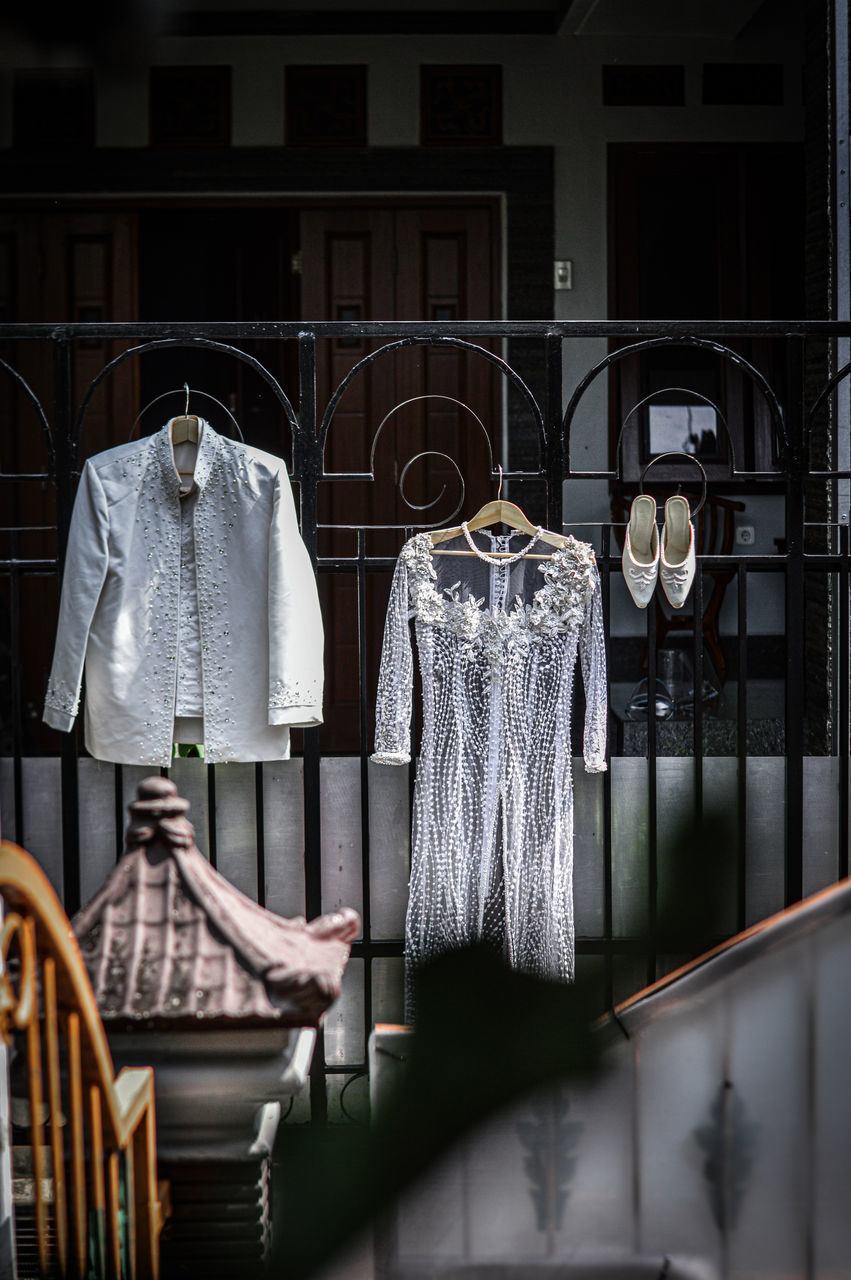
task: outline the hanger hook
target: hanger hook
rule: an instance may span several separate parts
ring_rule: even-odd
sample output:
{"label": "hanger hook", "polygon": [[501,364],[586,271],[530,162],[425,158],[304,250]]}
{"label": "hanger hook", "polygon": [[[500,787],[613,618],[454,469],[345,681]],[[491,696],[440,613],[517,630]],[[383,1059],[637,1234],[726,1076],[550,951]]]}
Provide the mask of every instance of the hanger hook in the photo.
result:
{"label": "hanger hook", "polygon": [[503,469],[501,464],[497,463],[499,475],[497,498],[498,501],[501,497],[501,493],[503,481]]}
{"label": "hanger hook", "polygon": [[185,403],[184,416],[188,416],[189,412],[189,403],[190,391],[189,387],[188,382],[184,382],[185,399]]}

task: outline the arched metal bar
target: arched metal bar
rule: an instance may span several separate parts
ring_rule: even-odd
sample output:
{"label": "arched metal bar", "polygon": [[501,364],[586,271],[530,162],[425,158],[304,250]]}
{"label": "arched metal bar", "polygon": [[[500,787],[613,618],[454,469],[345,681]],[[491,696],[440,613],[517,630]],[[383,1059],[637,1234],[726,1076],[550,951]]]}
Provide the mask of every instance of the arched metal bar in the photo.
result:
{"label": "arched metal bar", "polygon": [[[659,389],[644,397],[631,408],[623,420],[618,437],[615,454],[617,468],[624,434],[630,420],[639,410],[658,396],[674,392],[681,392],[691,396],[712,408],[723,424],[731,457],[733,473],[736,471],[734,446],[725,416],[714,401],[700,393],[687,388],[676,386],[672,386]],[[675,451],[679,453],[686,451]]]}
{"label": "arched metal bar", "polygon": [[[586,373],[574,390],[562,421],[562,445],[569,467],[570,455],[570,434],[574,417],[579,403],[588,388],[601,373],[625,357],[653,349],[669,346],[693,347],[710,351],[726,359],[743,371],[760,390],[769,408],[779,450],[785,463],[789,461],[792,452],[785,426],[781,407],[772,389],[765,378],[752,364],[730,348],[709,339],[674,336],[646,340],[612,352]],[[618,470],[598,473],[601,478],[620,479]]]}
{"label": "arched metal bar", "polygon": [[378,440],[384,426],[390,417],[410,404],[426,400],[433,400],[440,399],[457,405],[470,414],[480,426],[487,445],[490,468],[492,474],[494,469],[492,448],[490,438],[484,425],[481,420],[471,407],[454,397],[437,393],[428,393],[412,397],[396,405],[385,415],[374,434],[370,454],[370,472],[374,475],[374,460]]}
{"label": "arched metal bar", "polygon": [[27,399],[35,411],[41,426],[46,443],[48,467],[48,473],[53,474],[55,470],[55,447],[52,433],[45,413],[40,401],[28,383],[18,371],[4,359],[0,358],[0,366],[7,371],[22,390]]}
{"label": "arched metal bar", "polygon": [[530,411],[537,426],[542,459],[546,456],[546,436],[543,416],[535,398],[524,380],[502,359],[479,345],[452,337],[409,337],[389,343],[368,354],[348,372],[334,392],[324,412],[319,429],[319,445],[323,458],[323,479],[334,478],[334,473],[326,473],[324,469],[324,452],[328,431],[335,412],[349,385],[365,368],[379,359],[401,348],[417,346],[440,346],[466,350],[481,356],[498,368],[519,392]]}
{"label": "arched metal bar", "polygon": [[121,353],[108,363],[91,382],[81,402],[72,432],[72,439],[75,449],[78,445],[80,432],[90,403],[99,386],[113,373],[116,368],[127,360],[154,350],[178,348],[199,348],[213,350],[240,360],[258,373],[271,389],[282,408],[294,435],[298,432],[298,421],[288,397],[272,374],[254,357],[236,347],[210,339],[186,337],[177,339],[159,339],[140,344]]}
{"label": "arched metal bar", "polygon": [[803,447],[805,452],[809,446],[815,418],[820,409],[838,385],[842,381],[851,374],[851,361],[840,368],[829,380],[817,397],[805,419],[803,429]]}

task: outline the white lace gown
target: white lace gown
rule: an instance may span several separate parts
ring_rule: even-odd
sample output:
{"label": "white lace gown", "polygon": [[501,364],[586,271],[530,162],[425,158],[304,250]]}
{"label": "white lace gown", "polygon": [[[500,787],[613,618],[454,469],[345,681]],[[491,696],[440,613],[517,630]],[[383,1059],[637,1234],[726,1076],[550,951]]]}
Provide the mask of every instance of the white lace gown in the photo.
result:
{"label": "white lace gown", "polygon": [[571,769],[571,711],[575,669],[579,658],[585,689],[584,759],[587,772],[605,771],[607,708],[605,650],[599,579],[592,547],[569,537],[565,549],[538,559],[549,545],[524,536],[464,532],[433,551],[429,533],[419,533],[404,545],[396,566],[386,622],[378,687],[375,761],[399,765],[409,762],[413,669],[410,620],[415,622],[423,695],[423,726],[415,786],[406,952],[408,973],[441,951],[484,940],[498,947],[510,965],[540,976],[570,981],[575,973],[572,878],[573,796]]}

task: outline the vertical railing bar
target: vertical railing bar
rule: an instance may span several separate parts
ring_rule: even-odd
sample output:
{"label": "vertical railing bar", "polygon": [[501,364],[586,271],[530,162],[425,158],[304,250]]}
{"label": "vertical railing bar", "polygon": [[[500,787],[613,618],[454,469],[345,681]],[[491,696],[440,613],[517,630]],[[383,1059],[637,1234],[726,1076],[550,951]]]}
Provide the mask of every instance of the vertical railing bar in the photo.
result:
{"label": "vertical railing bar", "polygon": [[[294,475],[299,482],[301,533],[315,569],[317,560],[317,510],[318,456],[316,436],[316,361],[315,338],[311,333],[301,333],[299,337],[299,420],[293,443]],[[310,919],[322,912],[320,821],[319,730],[304,730],[305,869],[306,914]]]}
{"label": "vertical railing bar", "polygon": [[142,1276],[138,1265],[137,1246],[138,1242],[137,1238],[135,1172],[132,1149],[129,1145],[124,1152],[125,1204],[125,1232],[127,1263],[127,1274],[131,1280],[148,1280]]}
{"label": "vertical railing bar", "polygon": [[545,423],[546,455],[542,460],[547,484],[547,505],[546,522],[549,528],[561,532],[563,517],[563,489],[567,460],[563,457],[562,438],[562,340],[559,336],[547,335],[545,343],[546,395],[544,418]]}
{"label": "vertical railing bar", "polygon": [[[367,674],[366,581],[366,536],[363,528],[357,531],[357,576],[359,683],[360,781],[361,857],[362,885],[362,937],[367,944],[371,939],[371,901],[369,771],[368,721],[366,701]],[[367,1043],[372,1025],[372,956],[368,953],[363,957],[364,973],[364,1047]]]}
{"label": "vertical railing bar", "polygon": [[264,804],[264,789],[263,762],[257,762],[254,767],[255,777],[255,808],[257,901],[259,905],[265,907],[266,899],[265,837]]}
{"label": "vertical railing bar", "polygon": [[[71,437],[71,420],[72,381],[70,342],[60,331],[54,339],[53,360],[54,392],[54,424],[57,468],[57,532],[60,581],[63,568],[73,500],[72,481],[75,458],[74,442]],[[62,734],[61,753],[61,817],[63,872],[63,907],[70,917],[80,907],[80,865],[79,806],[76,733]]]}
{"label": "vertical railing bar", "polygon": [[66,1029],[68,1052],[68,1077],[71,1177],[70,1181],[74,1252],[78,1276],[84,1276],[87,1251],[87,1226],[85,1172],[85,1152],[83,1098],[83,1081],[79,1013],[70,1012],[67,1019]]}
{"label": "vertical railing bar", "polygon": [[318,729],[305,729],[303,734],[304,748],[304,799],[305,877],[305,909],[308,920],[322,913],[321,849],[320,838],[320,757]]}
{"label": "vertical railing bar", "polygon": [[[614,1005],[614,957],[612,945],[613,937],[613,875],[612,852],[612,798],[611,743],[607,734],[609,767],[603,774],[603,900],[605,953],[604,960],[605,1007],[610,1010]],[[602,551],[600,568],[604,634],[609,634],[611,583],[611,526],[604,523],[602,531]]]}
{"label": "vertical railing bar", "polygon": [[102,1102],[100,1088],[97,1084],[89,1087],[90,1146],[89,1152],[91,1185],[91,1219],[89,1231],[94,1249],[94,1275],[99,1278],[106,1276],[106,1206],[103,1131]]}
{"label": "vertical railing bar", "polygon": [[113,765],[114,797],[116,864],[121,858],[123,853],[124,837],[124,826],[125,822],[124,809],[123,767],[120,763]]}
{"label": "vertical railing bar", "polygon": [[144,1116],[138,1123],[132,1136],[129,1151],[129,1162],[133,1167],[135,1242],[136,1263],[139,1276],[145,1280],[157,1280],[158,1254],[159,1207],[156,1201],[156,1139],[152,1101],[148,1102]]}
{"label": "vertical railing bar", "polygon": [[851,602],[848,597],[851,584],[849,576],[849,524],[841,524],[839,528],[840,561],[839,576],[839,719],[838,763],[839,767],[839,840],[837,878],[843,878],[851,873],[851,863],[849,859],[849,768],[849,746],[851,742],[851,658],[848,653],[851,640]]}
{"label": "vertical railing bar", "polygon": [[737,931],[742,931],[747,925],[747,813],[748,791],[748,634],[747,611],[747,561],[741,558],[737,567],[737,611],[738,629],[737,644],[738,666],[737,703],[737,842],[736,917]]}
{"label": "vertical railing bar", "polygon": [[[293,443],[294,477],[299,481],[301,532],[315,569],[317,561],[317,489],[321,468],[321,458],[317,438],[316,385],[316,345],[313,333],[301,332],[298,339],[299,389],[299,415]],[[321,914],[322,904],[320,730],[315,728],[303,731],[303,766],[305,910],[309,919]],[[327,1088],[325,1070],[324,1031],[319,1027],[310,1074],[311,1120],[322,1125],[327,1122]]]}
{"label": "vertical railing bar", "polygon": [[208,825],[208,855],[210,864],[213,868],[217,868],[217,822],[216,799],[216,765],[207,763],[206,768],[207,796],[209,820]]}
{"label": "vertical railing bar", "polygon": [[632,1233],[632,1251],[637,1254],[643,1252],[643,1229],[642,1136],[640,1097],[641,1084],[640,1073],[642,1041],[636,1035],[628,1046],[628,1085],[627,1118],[624,1128],[629,1127],[630,1188],[629,1192]]}
{"label": "vertical railing bar", "polygon": [[786,832],[784,905],[799,901],[803,895],[803,791],[805,644],[804,620],[805,615],[804,534],[805,507],[804,470],[801,446],[800,387],[795,359],[800,357],[800,343],[790,338],[788,389],[788,403],[793,411],[789,415],[788,429],[793,452],[788,462],[787,499],[787,552],[785,612],[787,645],[785,679],[786,797]]}
{"label": "vertical railing bar", "polygon": [[803,954],[806,977],[806,1082],[805,1089],[803,1185],[805,1201],[804,1248],[804,1274],[807,1280],[817,1280],[822,1272],[815,1259],[821,1251],[818,1246],[817,1211],[820,1177],[823,1167],[819,1158],[820,1139],[824,1131],[819,1124],[819,1068],[820,1048],[818,1034],[819,1002],[820,989],[817,977],[816,946],[810,945]]}
{"label": "vertical railing bar", "polygon": [[647,892],[648,914],[648,944],[646,974],[648,984],[656,980],[657,915],[658,881],[657,816],[657,756],[656,689],[656,604],[652,601],[647,610],[648,673],[647,680],[648,699],[647,704],[648,782],[648,871]]}
{"label": "vertical railing bar", "polygon": [[[19,570],[13,565],[10,572],[10,657],[11,679],[11,710],[13,737],[13,787],[16,841],[22,847],[25,843],[25,833],[23,807],[23,672],[21,666],[20,633],[20,618],[21,608]],[[20,558],[20,542],[18,528],[11,534],[10,549],[13,562]]]}
{"label": "vertical railing bar", "polygon": [[51,957],[45,957],[42,970],[44,1013],[44,1023],[50,1117],[50,1128],[54,1186],[54,1214],[57,1251],[60,1273],[64,1275],[67,1269],[68,1244],[67,1193],[65,1181],[64,1148],[61,1117],[62,1111],[61,1078],[55,960]]}
{"label": "vertical railing bar", "polygon": [[703,765],[704,743],[704,716],[703,693],[704,680],[703,637],[703,580],[700,562],[698,560],[693,587],[693,601],[694,621],[693,632],[694,652],[693,675],[693,704],[694,736],[693,740],[694,762],[693,784],[694,790],[694,821],[699,827],[703,822]]}
{"label": "vertical railing bar", "polygon": [[[803,640],[796,620],[787,613],[787,648],[785,704],[786,770],[786,834],[784,903],[790,905],[799,901],[803,894],[802,856],[803,834],[803,808],[802,801],[803,779],[803,701],[800,688],[803,672]],[[787,577],[787,592],[801,604],[803,577],[800,564],[790,560]]]}
{"label": "vertical railing bar", "polygon": [[122,1245],[120,1199],[120,1152],[111,1150],[108,1161],[108,1185],[109,1207],[108,1223],[109,1237],[109,1261],[113,1280],[122,1277]]}
{"label": "vertical railing bar", "polygon": [[[37,1242],[40,1268],[42,1275],[47,1275],[50,1264],[50,1252],[47,1204],[45,1198],[45,1147],[43,1137],[43,1074],[39,1012],[39,999],[37,986],[34,982],[33,1005],[26,1029],[28,1085],[28,1095],[30,1110],[30,1136],[34,1189]],[[29,946],[32,956],[36,956],[35,924],[32,918],[26,917],[23,927],[29,936]]]}

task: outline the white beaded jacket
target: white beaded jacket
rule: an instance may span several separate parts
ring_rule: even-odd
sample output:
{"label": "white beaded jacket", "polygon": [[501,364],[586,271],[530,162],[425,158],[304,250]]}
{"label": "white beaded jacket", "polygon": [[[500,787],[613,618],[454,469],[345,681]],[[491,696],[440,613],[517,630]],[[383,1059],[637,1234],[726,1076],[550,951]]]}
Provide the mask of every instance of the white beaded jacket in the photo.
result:
{"label": "white beaded jacket", "polygon": [[153,435],[103,452],[86,461],[74,505],[67,548],[55,650],[43,717],[50,727],[69,732],[77,715],[84,666],[86,675],[85,736],[87,749],[97,758],[126,764],[169,765],[174,734],[178,670],[194,662],[201,670],[193,683],[200,693],[205,757],[210,763],[287,758],[290,727],[322,723],[323,631],[314,572],[299,531],[286,465],[280,458],[221,436],[202,420],[193,479],[192,509],[183,508],[168,424]]}
{"label": "white beaded jacket", "polygon": [[429,533],[417,534],[403,546],[395,571],[386,623],[378,689],[375,761],[399,765],[409,762],[413,667],[409,621],[414,619],[423,693],[423,722],[414,798],[410,889],[406,928],[407,974],[441,951],[483,940],[499,948],[510,965],[544,977],[568,980],[574,975],[573,892],[573,792],[571,772],[571,715],[575,667],[579,659],[585,690],[584,753],[586,771],[605,771],[607,708],[605,652],[599,580],[592,547],[571,537],[551,556],[537,538],[496,537],[482,530],[471,536],[463,525],[462,534],[433,550]]}

